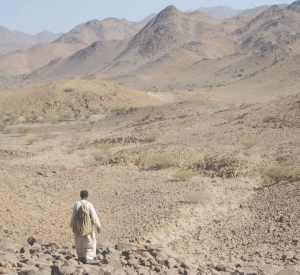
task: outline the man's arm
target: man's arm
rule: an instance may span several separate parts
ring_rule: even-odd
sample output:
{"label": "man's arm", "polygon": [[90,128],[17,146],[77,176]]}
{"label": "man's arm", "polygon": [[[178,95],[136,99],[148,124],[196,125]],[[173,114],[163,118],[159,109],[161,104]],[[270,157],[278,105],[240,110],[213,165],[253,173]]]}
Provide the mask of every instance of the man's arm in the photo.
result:
{"label": "man's arm", "polygon": [[74,220],[76,211],[76,204],[75,202],[73,209],[73,211],[70,223],[70,227],[73,228],[74,224]]}

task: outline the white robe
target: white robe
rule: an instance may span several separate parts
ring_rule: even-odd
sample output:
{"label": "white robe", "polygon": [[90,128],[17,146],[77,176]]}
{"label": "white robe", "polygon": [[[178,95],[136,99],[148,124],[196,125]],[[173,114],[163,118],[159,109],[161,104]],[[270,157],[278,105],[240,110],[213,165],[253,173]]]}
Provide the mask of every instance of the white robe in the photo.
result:
{"label": "white robe", "polygon": [[[97,245],[95,231],[92,232],[92,233],[86,236],[83,236],[78,233],[73,232],[75,233],[74,234],[75,245],[78,257],[82,257],[87,259],[88,260],[93,260],[93,259],[96,255],[96,243]],[[85,204],[87,204],[87,209],[88,207],[89,214],[93,223],[96,228],[100,228],[101,224],[97,215],[95,209],[91,203],[85,200],[80,200],[82,201],[78,201],[74,204],[72,216],[70,224],[70,227],[73,228],[74,224],[74,218],[76,213],[80,207],[81,206],[81,202]]]}

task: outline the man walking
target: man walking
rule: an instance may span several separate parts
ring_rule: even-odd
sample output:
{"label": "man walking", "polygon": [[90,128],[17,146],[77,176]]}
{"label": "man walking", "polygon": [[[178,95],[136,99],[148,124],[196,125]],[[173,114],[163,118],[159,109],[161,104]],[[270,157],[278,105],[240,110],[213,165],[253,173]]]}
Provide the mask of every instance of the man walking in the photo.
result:
{"label": "man walking", "polygon": [[[96,236],[93,226],[95,226],[97,230],[97,234],[101,232],[101,224],[96,213],[95,209],[92,204],[92,203],[87,201],[88,197],[88,191],[83,189],[80,193],[81,200],[76,202],[74,205],[73,210],[70,226],[73,230],[76,250],[78,256],[78,260],[84,263],[88,263],[93,260],[96,255]],[[85,217],[84,214],[88,214]],[[79,230],[78,227],[82,227]]]}

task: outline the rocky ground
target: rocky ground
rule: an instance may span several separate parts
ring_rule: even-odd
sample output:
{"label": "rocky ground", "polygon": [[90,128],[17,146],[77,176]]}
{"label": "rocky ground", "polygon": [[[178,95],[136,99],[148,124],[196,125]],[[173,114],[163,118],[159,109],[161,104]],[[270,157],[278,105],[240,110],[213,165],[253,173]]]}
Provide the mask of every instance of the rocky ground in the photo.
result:
{"label": "rocky ground", "polygon": [[27,240],[23,238],[13,243],[1,240],[0,247],[0,274],[14,274],[27,275],[42,274],[44,275],[95,274],[141,275],[161,274],[172,275],[177,275],[181,274],[188,275],[204,274],[223,275],[246,275],[259,274],[272,275],[299,274],[300,270],[300,266],[296,266],[285,268],[259,263],[245,263],[233,265],[234,264],[214,263],[204,264],[197,261],[190,261],[185,259],[181,256],[174,252],[161,246],[148,245],[143,245],[123,242],[115,244],[101,243],[97,244],[97,255],[95,259],[87,263],[83,263],[77,260],[75,247],[65,246],[61,247],[55,243],[43,244],[41,239],[31,236]]}
{"label": "rocky ground", "polygon": [[[186,101],[182,100],[184,96],[177,94],[175,102],[159,106],[132,108],[106,116],[93,115],[84,121],[72,120],[52,125],[46,122],[22,122],[16,125],[6,125],[0,134],[1,222],[0,226],[2,243],[10,242],[15,244],[21,237],[38,236],[44,241],[38,252],[31,249],[33,254],[50,255],[44,271],[49,273],[54,260],[62,270],[70,268],[73,272],[86,268],[115,272],[111,269],[106,269],[104,254],[117,253],[124,273],[127,269],[127,260],[132,259],[137,264],[132,271],[145,274],[148,268],[154,272],[213,274],[275,274],[285,268],[291,267],[279,274],[294,274],[300,258],[299,239],[299,138],[299,94],[283,97],[267,103],[224,103],[220,98],[205,94],[189,93]],[[94,204],[103,225],[103,232],[98,236],[99,248],[99,258],[96,265],[86,266],[66,262],[75,259],[72,234],[69,224],[73,203],[78,200],[80,189],[89,189],[90,201]],[[135,253],[109,252],[107,246],[112,248],[119,242],[136,243],[136,249],[145,249],[156,260],[155,251],[171,249],[193,264],[188,272],[181,260],[169,269],[167,259],[157,268],[150,260],[150,264]],[[18,246],[13,268],[20,273],[29,261],[22,262],[20,250]],[[39,272],[39,265],[33,255],[32,272]],[[48,243],[56,243],[60,248],[54,253]],[[10,264],[2,261],[2,268],[10,270]],[[226,270],[217,270],[216,265],[225,264]],[[163,94],[164,98],[173,98],[170,94]],[[3,247],[3,256],[8,250]]]}

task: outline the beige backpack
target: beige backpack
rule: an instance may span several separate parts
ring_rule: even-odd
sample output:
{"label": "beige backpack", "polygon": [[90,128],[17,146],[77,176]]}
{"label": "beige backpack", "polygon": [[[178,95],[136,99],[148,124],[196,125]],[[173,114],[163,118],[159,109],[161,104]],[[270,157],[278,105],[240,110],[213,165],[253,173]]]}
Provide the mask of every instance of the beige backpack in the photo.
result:
{"label": "beige backpack", "polygon": [[91,234],[93,231],[93,225],[90,217],[89,214],[87,206],[87,202],[85,205],[82,201],[81,204],[81,205],[75,215],[74,220],[73,232],[76,232],[83,236],[85,236]]}

